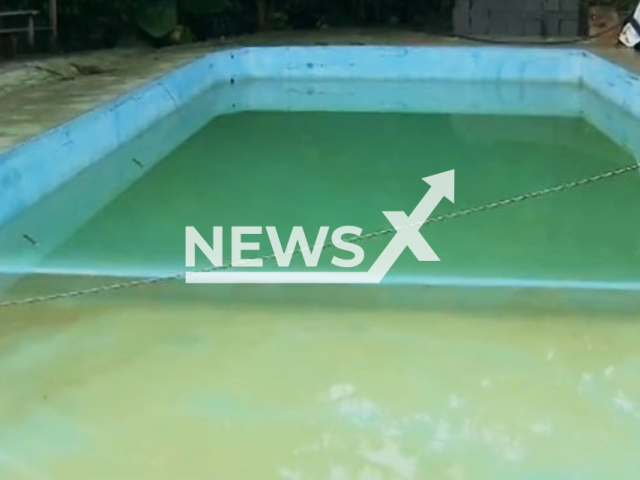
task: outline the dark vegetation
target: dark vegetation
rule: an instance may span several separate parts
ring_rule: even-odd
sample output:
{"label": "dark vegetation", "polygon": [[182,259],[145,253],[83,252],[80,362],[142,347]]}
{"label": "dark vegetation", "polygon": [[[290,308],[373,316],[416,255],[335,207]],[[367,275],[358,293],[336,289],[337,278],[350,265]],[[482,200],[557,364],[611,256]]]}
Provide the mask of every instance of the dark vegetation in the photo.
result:
{"label": "dark vegetation", "polygon": [[60,43],[64,49],[93,48],[126,44],[141,39],[156,45],[190,42],[265,30],[306,29],[358,26],[394,26],[401,25],[418,27],[427,23],[445,27],[454,0],[59,0]]}
{"label": "dark vegetation", "polygon": [[[58,0],[59,40],[61,48],[66,51],[129,45],[141,41],[158,46],[218,38],[263,30],[316,29],[331,27],[388,26],[411,28],[435,32],[448,32],[454,0]],[[0,0],[1,9],[36,8],[47,14],[48,0]],[[584,0],[586,4],[613,5],[624,13],[636,5],[636,0]]]}

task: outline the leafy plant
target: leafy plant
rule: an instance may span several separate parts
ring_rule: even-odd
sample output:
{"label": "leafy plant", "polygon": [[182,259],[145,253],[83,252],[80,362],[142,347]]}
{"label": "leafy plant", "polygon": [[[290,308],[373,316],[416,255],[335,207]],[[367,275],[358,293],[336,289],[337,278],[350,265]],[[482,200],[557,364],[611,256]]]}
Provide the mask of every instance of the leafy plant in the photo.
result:
{"label": "leafy plant", "polygon": [[135,16],[138,26],[150,36],[157,39],[164,37],[172,33],[178,25],[179,21],[179,12],[182,10],[192,15],[201,16],[219,14],[229,8],[232,0],[142,0],[137,3]]}
{"label": "leafy plant", "polygon": [[161,38],[170,34],[176,27],[178,23],[178,14],[176,0],[149,0],[142,3],[137,7],[135,16],[137,23],[141,29],[154,38]]}
{"label": "leafy plant", "polygon": [[219,14],[232,7],[232,0],[180,0],[180,6],[186,11],[194,15],[204,15]]}

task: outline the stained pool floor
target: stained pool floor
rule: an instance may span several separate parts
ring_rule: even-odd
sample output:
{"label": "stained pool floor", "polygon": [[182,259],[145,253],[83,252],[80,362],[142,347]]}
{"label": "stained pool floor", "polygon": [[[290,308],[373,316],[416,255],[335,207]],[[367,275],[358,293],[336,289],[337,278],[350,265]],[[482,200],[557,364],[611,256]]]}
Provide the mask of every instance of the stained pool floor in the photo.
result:
{"label": "stained pool floor", "polygon": [[0,474],[3,479],[174,478],[380,479],[633,479],[640,473],[640,351],[640,327],[634,314],[573,313],[546,307],[512,314],[506,309],[456,312],[434,309],[328,306],[328,302],[283,306],[256,303],[243,305],[181,298],[177,285],[156,296],[144,288],[135,295],[99,297],[3,310],[0,331]]}

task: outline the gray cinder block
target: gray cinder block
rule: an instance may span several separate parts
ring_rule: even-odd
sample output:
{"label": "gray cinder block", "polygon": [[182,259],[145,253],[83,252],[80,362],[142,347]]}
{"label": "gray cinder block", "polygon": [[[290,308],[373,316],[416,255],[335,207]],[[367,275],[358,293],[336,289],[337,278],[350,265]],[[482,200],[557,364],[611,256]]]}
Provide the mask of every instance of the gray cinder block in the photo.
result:
{"label": "gray cinder block", "polygon": [[523,8],[525,12],[537,14],[539,16],[543,9],[543,0],[523,0]]}
{"label": "gray cinder block", "polygon": [[534,36],[538,35],[559,36],[577,36],[580,24],[579,11],[580,0],[456,0],[453,16],[454,31],[461,34],[480,35],[503,35],[507,36],[520,35]]}
{"label": "gray cinder block", "polygon": [[470,15],[470,29],[472,34],[479,35],[486,35],[490,33],[490,10],[486,9],[479,9],[474,5],[471,10]]}
{"label": "gray cinder block", "polygon": [[559,35],[566,37],[578,36],[579,31],[579,24],[577,20],[560,20],[560,28]]}
{"label": "gray cinder block", "polygon": [[546,35],[552,37],[558,37],[560,33],[560,22],[557,20],[547,20],[545,23],[545,27]]}
{"label": "gray cinder block", "polygon": [[507,24],[507,34],[510,36],[522,36],[524,33],[524,20],[519,18],[510,18]]}
{"label": "gray cinder block", "polygon": [[524,23],[524,36],[542,36],[542,23],[541,19],[527,19]]}
{"label": "gray cinder block", "polygon": [[501,11],[492,11],[490,19],[490,34],[499,35],[510,35],[511,29],[510,25],[514,20],[507,12]]}
{"label": "gray cinder block", "polygon": [[470,13],[469,8],[461,8],[458,6],[454,9],[453,22],[454,32],[458,34],[468,35],[472,33],[470,21]]}
{"label": "gray cinder block", "polygon": [[579,9],[580,4],[579,0],[561,0],[561,10],[565,12],[575,12],[577,16]]}
{"label": "gray cinder block", "polygon": [[560,0],[544,0],[543,7],[544,10],[550,12],[557,12],[561,10],[560,5]]}
{"label": "gray cinder block", "polygon": [[[547,35],[552,36],[578,36],[578,18],[576,14],[572,12],[548,12],[545,16],[545,22]],[[566,27],[561,25],[566,22]]]}

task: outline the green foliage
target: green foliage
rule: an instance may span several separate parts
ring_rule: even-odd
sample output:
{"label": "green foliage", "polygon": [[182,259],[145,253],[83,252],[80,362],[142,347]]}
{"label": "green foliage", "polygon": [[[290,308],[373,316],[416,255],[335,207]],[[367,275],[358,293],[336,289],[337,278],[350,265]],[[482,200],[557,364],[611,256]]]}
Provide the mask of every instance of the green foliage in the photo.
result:
{"label": "green foliage", "polygon": [[288,27],[289,21],[288,14],[281,12],[275,12],[271,17],[271,27],[276,30],[282,30]]}
{"label": "green foliage", "polygon": [[[268,29],[306,29],[368,25],[400,25],[423,26],[447,17],[454,0],[58,0],[59,10],[60,40],[65,50],[76,49],[111,47],[122,43],[125,36],[130,44],[139,37],[156,45],[162,45],[186,41],[190,39],[201,40]],[[34,7],[46,11],[48,0],[32,0]],[[6,2],[24,0],[0,0]],[[179,26],[182,32],[176,32]]]}
{"label": "green foliage", "polygon": [[219,14],[231,7],[232,0],[181,0],[180,4],[183,9],[189,13],[195,15],[204,15]]}
{"label": "green foliage", "polygon": [[[135,9],[135,18],[138,26],[147,34],[153,38],[158,39],[170,36],[170,40],[176,42],[175,38],[180,38],[179,43],[184,43],[186,38],[195,38],[191,32],[188,36],[174,34],[180,22],[180,12],[192,17],[209,17],[220,14],[231,7],[231,0],[138,0]],[[180,31],[184,32],[185,28],[181,26]],[[191,31],[188,27],[186,30]]]}
{"label": "green foliage", "polygon": [[176,0],[149,0],[141,3],[137,6],[135,16],[137,23],[141,29],[154,38],[160,38],[169,35],[176,27],[178,23],[178,13]]}

